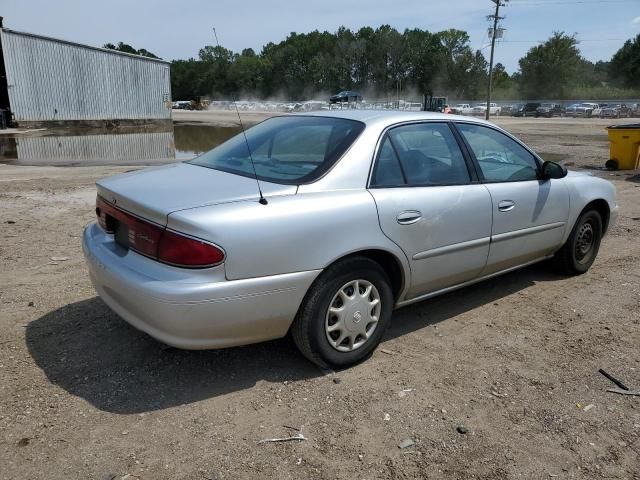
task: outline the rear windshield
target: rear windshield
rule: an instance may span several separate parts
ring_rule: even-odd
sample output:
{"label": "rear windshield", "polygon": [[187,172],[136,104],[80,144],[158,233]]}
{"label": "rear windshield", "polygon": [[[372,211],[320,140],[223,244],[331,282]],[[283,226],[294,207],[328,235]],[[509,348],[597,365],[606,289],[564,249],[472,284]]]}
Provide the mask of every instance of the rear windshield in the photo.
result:
{"label": "rear windshield", "polygon": [[364,129],[364,123],[351,120],[327,117],[303,116],[284,116],[269,119],[247,130],[246,137],[241,133],[206,153],[190,161],[192,164],[250,177],[255,176],[247,147],[248,143],[255,168],[255,173],[259,179],[276,183],[292,184],[307,183],[318,178],[334,165]]}

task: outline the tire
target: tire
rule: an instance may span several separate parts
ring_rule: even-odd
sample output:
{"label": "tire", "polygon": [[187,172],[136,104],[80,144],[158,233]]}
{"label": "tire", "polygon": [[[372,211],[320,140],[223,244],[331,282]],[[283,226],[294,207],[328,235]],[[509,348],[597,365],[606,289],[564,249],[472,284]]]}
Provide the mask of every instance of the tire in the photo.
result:
{"label": "tire", "polygon": [[599,213],[595,210],[586,210],[581,215],[576,222],[567,241],[559,251],[553,256],[553,262],[560,273],[568,275],[579,275],[587,272],[593,263],[598,253],[602,237],[602,219]]}
{"label": "tire", "polygon": [[[380,342],[390,322],[394,303],[394,298],[388,277],[379,264],[365,257],[352,257],[343,260],[329,267],[316,280],[308,292],[291,328],[292,337],[299,350],[307,359],[321,367],[344,368],[358,363],[368,358]],[[359,283],[360,291],[371,288],[369,297],[356,296],[353,289],[355,280]],[[337,315],[331,315],[330,306],[337,310],[344,310],[339,319]],[[378,300],[377,306],[372,306],[371,299],[377,296]],[[338,341],[344,334],[349,335],[339,345]],[[369,337],[365,339],[361,332],[368,332]],[[364,321],[377,319],[377,323]],[[341,298],[340,291],[346,296]]]}

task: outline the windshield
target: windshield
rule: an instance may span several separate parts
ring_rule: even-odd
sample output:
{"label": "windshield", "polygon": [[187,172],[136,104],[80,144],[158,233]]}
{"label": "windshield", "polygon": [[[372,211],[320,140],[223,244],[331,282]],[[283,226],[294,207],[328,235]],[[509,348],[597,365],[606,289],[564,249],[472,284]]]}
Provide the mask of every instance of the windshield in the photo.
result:
{"label": "windshield", "polygon": [[255,168],[255,173],[259,179],[276,183],[293,184],[305,183],[315,180],[334,165],[364,129],[364,124],[356,121],[331,117],[299,116],[283,116],[269,119],[246,131],[246,142],[244,135],[240,133],[212,150],[188,162],[192,164],[250,177],[255,176],[247,147],[248,141]]}

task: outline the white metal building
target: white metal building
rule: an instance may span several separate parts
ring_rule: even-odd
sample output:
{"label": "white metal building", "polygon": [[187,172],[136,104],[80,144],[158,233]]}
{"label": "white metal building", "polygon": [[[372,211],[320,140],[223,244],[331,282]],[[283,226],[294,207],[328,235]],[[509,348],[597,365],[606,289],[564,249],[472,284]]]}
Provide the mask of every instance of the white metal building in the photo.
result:
{"label": "white metal building", "polygon": [[161,60],[78,44],[62,40],[0,28],[0,78],[0,103],[0,108],[9,108],[13,115],[13,120],[19,124],[57,122],[143,121],[171,120],[169,63]]}

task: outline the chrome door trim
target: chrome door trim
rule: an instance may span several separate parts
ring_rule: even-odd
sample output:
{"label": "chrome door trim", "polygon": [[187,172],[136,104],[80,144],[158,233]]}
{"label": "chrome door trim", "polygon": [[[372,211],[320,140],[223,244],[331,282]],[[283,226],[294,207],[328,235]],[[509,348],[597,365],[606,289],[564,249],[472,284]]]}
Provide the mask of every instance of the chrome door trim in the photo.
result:
{"label": "chrome door trim", "polygon": [[489,244],[491,240],[490,237],[481,238],[441,247],[429,250],[415,254],[412,258],[414,260],[420,260],[464,250]]}
{"label": "chrome door trim", "polygon": [[541,225],[523,229],[507,232],[495,235],[492,236],[492,243],[508,240],[520,237],[551,230],[564,227],[566,224],[566,222],[555,222],[549,224]]}
{"label": "chrome door trim", "polygon": [[394,308],[398,309],[424,300],[451,292],[480,282],[515,270],[517,270],[545,260],[554,256],[552,254],[547,256],[541,257],[525,263],[483,276],[468,281],[463,283],[415,297],[410,299],[397,302]]}

